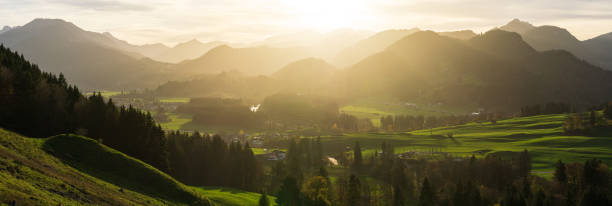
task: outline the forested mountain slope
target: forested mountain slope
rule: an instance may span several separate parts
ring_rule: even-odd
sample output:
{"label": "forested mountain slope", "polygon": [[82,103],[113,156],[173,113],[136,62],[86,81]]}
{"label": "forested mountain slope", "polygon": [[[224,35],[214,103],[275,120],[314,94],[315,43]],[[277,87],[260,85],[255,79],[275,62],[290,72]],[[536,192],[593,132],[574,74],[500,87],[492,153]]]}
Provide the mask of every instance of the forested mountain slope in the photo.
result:
{"label": "forested mountain slope", "polygon": [[407,100],[419,100],[428,102],[455,105],[463,104],[504,111],[513,111],[520,106],[553,101],[566,102],[579,106],[586,106],[598,104],[612,97],[609,92],[612,88],[612,73],[601,69],[577,58],[565,51],[555,51],[537,52],[522,40],[518,34],[497,30],[493,30],[466,42],[441,36],[433,32],[418,32],[395,43],[382,52],[371,56],[346,70],[339,81],[345,86],[343,91],[353,96],[384,95],[393,96]]}
{"label": "forested mountain slope", "polygon": [[500,27],[500,29],[518,33],[522,36],[524,40],[534,48],[540,51],[559,49],[565,50],[570,52],[579,58],[586,60],[592,64],[608,70],[612,70],[612,39],[609,38],[610,34],[604,34],[588,40],[582,41],[573,36],[570,32],[563,28],[548,25],[540,26],[534,26],[529,23],[515,19],[505,25]]}

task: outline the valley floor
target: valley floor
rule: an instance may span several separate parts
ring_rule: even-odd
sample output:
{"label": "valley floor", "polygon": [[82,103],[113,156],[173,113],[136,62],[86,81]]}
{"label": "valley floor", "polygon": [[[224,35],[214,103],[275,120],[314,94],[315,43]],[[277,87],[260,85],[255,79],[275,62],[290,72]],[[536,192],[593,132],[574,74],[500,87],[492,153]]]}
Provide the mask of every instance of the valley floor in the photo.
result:
{"label": "valley floor", "polygon": [[[395,147],[395,152],[399,154],[409,152],[423,156],[429,155],[433,158],[442,155],[448,155],[460,157],[467,157],[474,155],[481,157],[491,154],[506,156],[527,149],[532,156],[533,172],[537,175],[551,178],[554,165],[559,159],[565,162],[583,162],[588,159],[596,158],[601,160],[608,165],[612,164],[612,131],[608,129],[600,129],[587,136],[572,136],[564,135],[562,125],[567,115],[547,115],[517,118],[499,121],[495,123],[488,122],[484,123],[471,123],[457,126],[445,127],[409,132],[356,133],[339,136],[331,136],[321,137],[326,147],[339,148],[352,145],[359,140],[365,155],[371,155],[376,151],[380,151],[380,146],[383,142],[392,143]],[[452,134],[453,138],[449,138],[448,134]]]}

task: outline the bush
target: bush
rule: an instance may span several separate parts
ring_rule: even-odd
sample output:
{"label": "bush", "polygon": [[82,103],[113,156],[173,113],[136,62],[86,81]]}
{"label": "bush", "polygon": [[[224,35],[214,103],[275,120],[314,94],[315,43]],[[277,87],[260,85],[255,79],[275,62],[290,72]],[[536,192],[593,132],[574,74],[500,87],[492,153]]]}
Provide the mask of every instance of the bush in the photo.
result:
{"label": "bush", "polygon": [[606,118],[610,120],[612,120],[612,102],[611,102],[607,104],[604,109],[604,113],[603,111],[605,118]]}

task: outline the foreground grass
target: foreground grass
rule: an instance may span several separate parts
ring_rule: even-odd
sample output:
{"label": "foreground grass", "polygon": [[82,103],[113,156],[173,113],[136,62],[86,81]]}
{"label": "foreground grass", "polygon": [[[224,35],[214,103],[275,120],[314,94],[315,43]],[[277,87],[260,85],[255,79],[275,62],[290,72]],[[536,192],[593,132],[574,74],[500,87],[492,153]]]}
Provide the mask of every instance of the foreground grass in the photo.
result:
{"label": "foreground grass", "polygon": [[[149,196],[129,189],[124,188],[89,175],[69,166],[59,159],[46,153],[42,148],[46,141],[45,139],[31,139],[0,129],[0,202],[7,204],[12,203],[19,205],[143,205],[173,205],[166,200]],[[172,204],[176,205],[188,205],[186,204]]]}
{"label": "foreground grass", "polygon": [[[206,194],[208,198],[218,205],[229,206],[258,205],[259,198],[262,196],[258,193],[247,192],[235,189],[230,188],[210,187],[203,187],[197,189]],[[276,198],[268,195],[268,198],[271,204],[272,205],[276,205],[275,202]]]}
{"label": "foreground grass", "polygon": [[44,139],[27,138],[0,128],[0,204],[33,205],[209,205],[208,191],[211,191],[212,203],[219,205],[253,205],[250,200],[260,195],[256,193],[241,192],[237,190],[208,188],[204,189],[185,185],[149,165],[103,145],[94,140],[84,137],[73,135],[61,135]]}
{"label": "foreground grass", "polygon": [[[376,150],[380,151],[380,145],[385,141],[394,145],[396,153],[411,151],[428,152],[435,151],[448,153],[453,156],[466,157],[473,155],[481,157],[490,154],[495,154],[505,156],[527,149],[532,156],[534,173],[546,177],[551,177],[555,161],[560,160],[567,162],[582,162],[588,159],[597,158],[609,165],[612,165],[612,131],[600,130],[588,136],[569,136],[563,135],[562,125],[566,115],[544,115],[540,116],[517,118],[499,121],[495,124],[489,123],[471,123],[463,125],[410,132],[369,133],[349,134],[342,136],[330,136],[323,138],[326,147],[337,151],[349,145],[353,145],[355,141],[359,141],[364,149],[365,155],[372,155]],[[455,139],[446,136],[451,133]]]}

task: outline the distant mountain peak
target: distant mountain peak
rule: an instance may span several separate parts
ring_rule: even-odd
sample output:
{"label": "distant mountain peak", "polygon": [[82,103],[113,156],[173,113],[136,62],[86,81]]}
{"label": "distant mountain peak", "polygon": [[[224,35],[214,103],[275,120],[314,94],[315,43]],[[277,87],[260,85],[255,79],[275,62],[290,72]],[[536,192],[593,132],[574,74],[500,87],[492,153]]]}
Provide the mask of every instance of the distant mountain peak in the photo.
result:
{"label": "distant mountain peak", "polygon": [[115,37],[111,34],[113,33],[107,32],[103,32],[102,34],[109,37],[113,37],[113,38]]}
{"label": "distant mountain peak", "polygon": [[521,34],[533,29],[537,27],[534,26],[528,22],[519,20],[519,19],[516,18],[514,19],[505,25],[500,27],[499,29],[507,31],[514,32]]}
{"label": "distant mountain peak", "polygon": [[612,40],[612,32],[604,34],[603,34],[599,36],[595,37],[595,39],[603,39]]}
{"label": "distant mountain peak", "polygon": [[173,47],[176,48],[183,47],[187,47],[200,46],[204,44],[198,40],[194,38],[195,39],[192,39],[188,41],[180,43]]}
{"label": "distant mountain peak", "polygon": [[24,26],[24,27],[31,26],[40,26],[49,25],[47,26],[54,25],[70,25],[76,27],[73,23],[66,21],[62,19],[53,19],[41,18],[37,18],[33,20],[25,25]]}
{"label": "distant mountain peak", "polygon": [[544,25],[546,26],[540,26],[533,29],[525,33],[544,35],[542,34],[546,34],[547,35],[540,37],[549,40],[552,38],[556,39],[560,41],[571,42],[579,42],[579,40],[568,31],[566,29],[555,26],[550,26]]}
{"label": "distant mountain peak", "polygon": [[191,44],[198,43],[200,44],[203,43],[198,40],[194,38],[194,39],[189,40],[191,41],[185,42]]}
{"label": "distant mountain peak", "polygon": [[12,27],[8,26],[4,26],[1,30],[0,28],[0,33],[3,33],[12,29]]}

